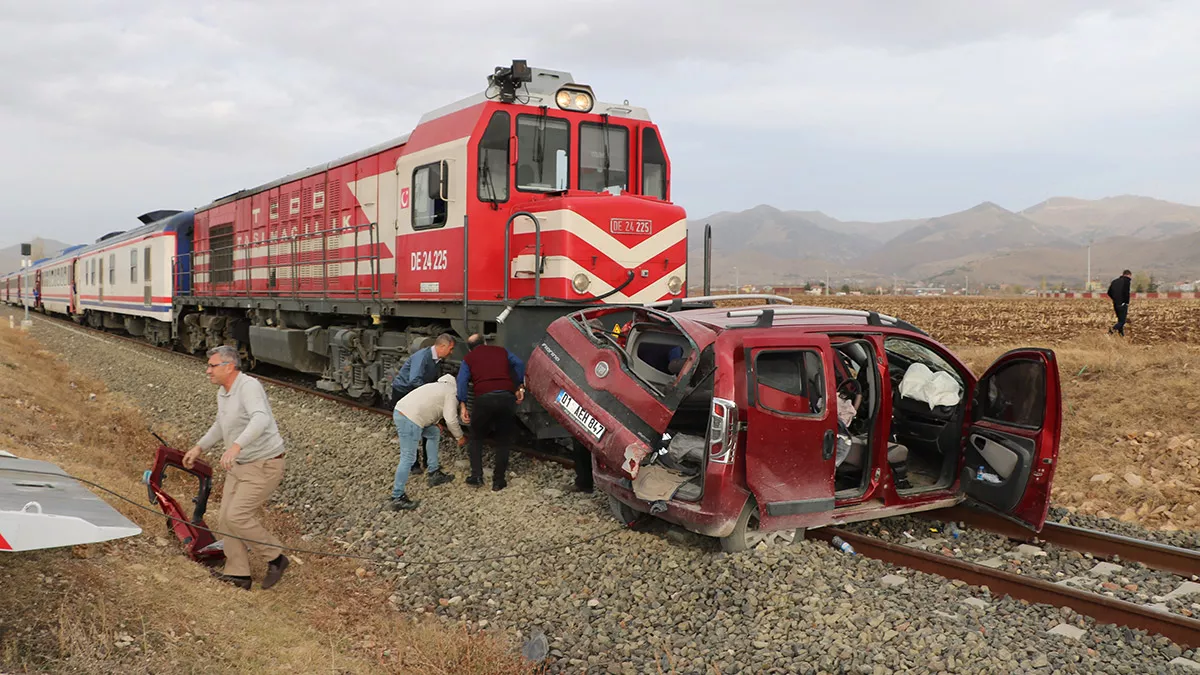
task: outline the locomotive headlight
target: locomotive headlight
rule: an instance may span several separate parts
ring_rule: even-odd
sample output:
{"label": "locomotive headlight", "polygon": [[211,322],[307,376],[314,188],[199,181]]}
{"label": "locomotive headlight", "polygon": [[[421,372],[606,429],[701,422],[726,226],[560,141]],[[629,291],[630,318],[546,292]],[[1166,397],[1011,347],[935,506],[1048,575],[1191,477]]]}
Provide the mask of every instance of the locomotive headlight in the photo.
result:
{"label": "locomotive headlight", "polygon": [[583,294],[590,286],[590,278],[587,274],[580,272],[573,277],[572,284],[576,292]]}
{"label": "locomotive headlight", "polygon": [[577,111],[585,113],[591,111],[594,104],[594,97],[589,86],[583,85],[570,85],[564,87],[556,92],[555,101],[560,109]]}
{"label": "locomotive headlight", "polygon": [[668,280],[668,289],[672,295],[677,295],[681,292],[683,283],[681,278],[677,276],[671,276]]}

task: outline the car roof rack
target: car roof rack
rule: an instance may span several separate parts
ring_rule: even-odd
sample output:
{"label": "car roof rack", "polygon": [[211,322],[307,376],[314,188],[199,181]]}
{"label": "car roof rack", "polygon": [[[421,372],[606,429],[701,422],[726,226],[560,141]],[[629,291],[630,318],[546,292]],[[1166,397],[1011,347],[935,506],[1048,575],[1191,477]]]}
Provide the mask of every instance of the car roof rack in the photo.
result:
{"label": "car roof rack", "polygon": [[679,311],[689,304],[710,304],[719,300],[766,300],[768,304],[779,303],[790,304],[794,302],[792,298],[771,294],[728,294],[724,295],[715,295],[691,297],[645,303],[643,306],[649,308],[659,308],[666,307],[668,312]]}
{"label": "car roof rack", "polygon": [[868,325],[875,326],[889,325],[927,335],[928,333],[907,322],[892,316],[872,311],[838,308],[812,307],[785,307],[767,309],[759,308],[733,309],[726,313],[728,318],[757,317],[755,323],[744,327],[772,327],[775,316],[822,316],[826,315],[849,316],[866,318]]}

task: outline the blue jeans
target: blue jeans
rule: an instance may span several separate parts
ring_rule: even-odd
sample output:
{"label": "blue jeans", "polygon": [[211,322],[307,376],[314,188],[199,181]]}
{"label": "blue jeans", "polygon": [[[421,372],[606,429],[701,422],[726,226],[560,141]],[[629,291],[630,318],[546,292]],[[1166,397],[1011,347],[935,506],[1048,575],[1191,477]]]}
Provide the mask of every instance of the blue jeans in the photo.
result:
{"label": "blue jeans", "polygon": [[404,495],[411,467],[415,461],[423,438],[424,438],[427,462],[427,472],[433,473],[439,470],[438,447],[440,440],[440,430],[436,424],[423,428],[394,410],[393,419],[398,433],[400,448],[400,460],[395,473],[392,494],[394,500]]}

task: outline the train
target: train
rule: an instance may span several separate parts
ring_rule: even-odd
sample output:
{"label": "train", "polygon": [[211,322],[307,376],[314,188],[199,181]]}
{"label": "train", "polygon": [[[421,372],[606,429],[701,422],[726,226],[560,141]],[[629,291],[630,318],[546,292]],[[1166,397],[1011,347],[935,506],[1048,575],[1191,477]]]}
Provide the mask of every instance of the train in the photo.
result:
{"label": "train", "polygon": [[[102,329],[122,331],[191,354],[220,345],[236,346],[248,371],[262,362],[315,377],[316,388],[377,405],[389,399],[391,379],[405,358],[447,331],[460,337],[480,332],[525,359],[552,320],[586,305],[660,303],[687,297],[687,221],[685,209],[671,201],[671,164],[661,133],[644,107],[598,101],[591,86],[576,81],[569,72],[535,68],[518,59],[487,74],[484,90],[424,114],[410,133],[363,150],[218,199],[189,210],[158,210],[142,214],[133,229],[106,233],[91,244],[71,247],[0,278],[0,300]],[[567,433],[529,398],[518,414],[538,438],[565,437]],[[452,373],[466,352],[462,340],[441,368]]]}

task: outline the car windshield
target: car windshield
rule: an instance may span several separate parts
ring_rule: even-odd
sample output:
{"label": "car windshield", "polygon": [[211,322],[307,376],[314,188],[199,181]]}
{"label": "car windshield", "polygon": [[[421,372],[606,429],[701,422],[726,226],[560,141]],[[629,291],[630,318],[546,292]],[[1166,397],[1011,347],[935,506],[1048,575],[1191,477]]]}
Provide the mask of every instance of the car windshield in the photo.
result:
{"label": "car windshield", "polygon": [[940,371],[946,372],[962,385],[963,381],[957,369],[936,352],[926,346],[914,341],[906,339],[889,337],[885,341],[885,350],[889,353],[889,357],[893,354],[900,356],[902,360],[910,364],[919,362],[925,365],[935,372]]}

